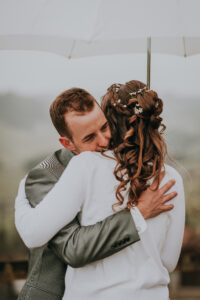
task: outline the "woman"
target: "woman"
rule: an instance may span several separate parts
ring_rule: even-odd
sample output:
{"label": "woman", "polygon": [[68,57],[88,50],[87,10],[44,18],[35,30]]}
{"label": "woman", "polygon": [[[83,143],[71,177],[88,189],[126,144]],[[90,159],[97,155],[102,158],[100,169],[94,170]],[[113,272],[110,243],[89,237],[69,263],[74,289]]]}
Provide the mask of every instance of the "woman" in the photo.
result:
{"label": "woman", "polygon": [[32,234],[33,246],[39,246],[49,240],[45,238],[51,231],[51,237],[65,225],[69,223],[79,212],[79,218],[82,225],[91,225],[114,213],[115,210],[134,207],[142,191],[146,189],[155,177],[159,177],[164,168],[166,173],[161,185],[173,178],[177,181],[173,189],[178,190],[178,195],[173,201],[175,206],[173,210],[164,213],[152,219],[147,220],[147,229],[140,235],[141,241],[112,256],[78,269],[68,267],[66,275],[66,293],[63,299],[128,299],[147,299],[164,300],[169,298],[168,292],[169,274],[176,266],[181,247],[184,225],[184,196],[182,180],[179,174],[171,167],[163,164],[166,152],[166,146],[162,136],[165,127],[161,123],[162,119],[160,115],[163,107],[162,101],[154,91],[147,89],[146,85],[138,81],[131,81],[123,85],[112,85],[108,90],[102,101],[102,108],[109,122],[112,134],[110,149],[102,154],[97,152],[84,152],[74,157],[56,185],[36,208],[31,208],[27,202],[27,211],[23,220],[27,231]]}

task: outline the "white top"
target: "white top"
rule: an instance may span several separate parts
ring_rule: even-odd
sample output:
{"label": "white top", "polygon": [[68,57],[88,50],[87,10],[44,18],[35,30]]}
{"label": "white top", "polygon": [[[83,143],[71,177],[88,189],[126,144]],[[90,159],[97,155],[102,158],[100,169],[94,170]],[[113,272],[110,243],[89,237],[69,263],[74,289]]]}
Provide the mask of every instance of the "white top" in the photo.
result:
{"label": "white top", "polygon": [[[172,200],[175,206],[173,210],[161,214],[154,218],[147,220],[147,229],[140,236],[140,241],[107,258],[101,260],[90,264],[84,267],[75,269],[68,267],[66,275],[66,292],[63,299],[77,300],[84,299],[107,300],[114,299],[161,300],[167,300],[169,296],[167,286],[169,282],[169,272],[173,271],[177,263],[181,248],[184,228],[184,217],[185,213],[184,194],[182,179],[175,169],[166,165],[166,173],[164,178],[161,183],[161,186],[171,179],[175,179],[176,183],[169,192],[175,190],[178,192],[178,196]],[[40,204],[35,208],[31,208],[27,202],[21,203],[17,203],[16,218],[16,226],[22,235],[24,240],[28,240],[34,247],[45,243],[58,231],[65,225],[71,221],[79,212],[80,223],[85,226],[93,224],[112,214],[112,204],[116,203],[115,188],[118,184],[113,172],[116,162],[112,159],[107,158],[96,152],[83,152],[72,159],[57,183]],[[126,204],[127,198],[125,195],[125,202],[123,208]],[[106,153],[110,155],[111,151]]]}

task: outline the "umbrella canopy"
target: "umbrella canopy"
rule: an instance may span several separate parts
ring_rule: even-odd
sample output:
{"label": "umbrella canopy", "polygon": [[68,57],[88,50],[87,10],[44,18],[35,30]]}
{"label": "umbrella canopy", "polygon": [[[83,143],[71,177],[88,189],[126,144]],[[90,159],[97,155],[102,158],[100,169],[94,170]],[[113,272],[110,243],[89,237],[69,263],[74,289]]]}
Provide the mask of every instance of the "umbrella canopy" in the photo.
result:
{"label": "umbrella canopy", "polygon": [[1,0],[0,21],[0,49],[5,50],[26,50],[45,51],[72,58],[113,54],[138,53],[147,52],[147,83],[150,87],[150,68],[151,52],[165,53],[186,56],[200,53],[200,20],[199,16],[200,6],[199,0],[97,0],[43,0],[37,1],[17,0]]}
{"label": "umbrella canopy", "polygon": [[151,51],[155,52],[182,55],[192,55],[200,52],[200,20],[199,16],[200,4],[198,0],[127,0],[46,0],[37,1],[17,0],[1,0],[0,21],[0,49],[8,50],[12,49],[46,51],[72,58],[98,55],[140,52],[146,52],[146,38],[151,36]]}

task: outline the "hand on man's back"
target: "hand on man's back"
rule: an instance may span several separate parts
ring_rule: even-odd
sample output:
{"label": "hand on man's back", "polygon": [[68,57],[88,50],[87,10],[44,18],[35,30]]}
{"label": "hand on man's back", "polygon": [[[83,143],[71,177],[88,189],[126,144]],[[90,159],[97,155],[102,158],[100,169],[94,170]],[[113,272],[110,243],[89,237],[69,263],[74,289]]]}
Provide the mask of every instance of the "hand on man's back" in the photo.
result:
{"label": "hand on man's back", "polygon": [[[155,179],[150,187],[141,194],[138,200],[138,204],[137,207],[140,211],[144,218],[145,219],[151,218],[156,216],[163,212],[169,211],[169,210],[173,209],[174,205],[172,204],[167,204],[167,202],[171,200],[175,197],[177,196],[177,192],[172,192],[167,194],[167,193],[175,183],[175,180],[171,180],[169,181],[159,189],[156,189],[158,183],[158,179]],[[165,174],[165,172],[161,172],[160,182],[161,182]]]}

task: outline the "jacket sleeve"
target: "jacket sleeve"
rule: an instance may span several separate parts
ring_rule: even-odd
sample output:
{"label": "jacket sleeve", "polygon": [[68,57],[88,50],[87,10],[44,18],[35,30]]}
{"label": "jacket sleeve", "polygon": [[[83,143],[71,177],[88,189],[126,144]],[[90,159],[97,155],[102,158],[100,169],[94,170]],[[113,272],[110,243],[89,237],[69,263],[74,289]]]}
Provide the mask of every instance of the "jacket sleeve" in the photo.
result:
{"label": "jacket sleeve", "polygon": [[[49,243],[50,246],[59,258],[73,267],[80,267],[91,262],[104,258],[121,250],[131,244],[139,240],[139,237],[131,214],[127,209],[114,215],[110,216],[97,224],[85,227],[81,227],[77,218],[76,218],[62,229]],[[33,207],[37,205],[52,188],[58,179],[51,173],[49,169],[34,168],[27,176],[25,189],[27,198]]]}
{"label": "jacket sleeve", "polygon": [[75,268],[81,267],[87,264],[109,256],[140,240],[133,219],[129,210],[124,210],[108,217],[102,221],[90,226],[80,226],[77,219],[73,220],[69,225],[64,227],[50,242],[50,245],[55,253],[65,262]]}

